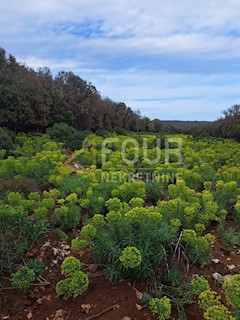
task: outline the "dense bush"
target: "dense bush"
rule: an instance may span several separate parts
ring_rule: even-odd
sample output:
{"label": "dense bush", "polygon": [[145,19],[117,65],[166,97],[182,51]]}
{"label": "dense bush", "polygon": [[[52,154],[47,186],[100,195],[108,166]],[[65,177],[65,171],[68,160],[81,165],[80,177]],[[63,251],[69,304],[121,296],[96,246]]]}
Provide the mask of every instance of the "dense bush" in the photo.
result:
{"label": "dense bush", "polygon": [[[239,241],[237,226],[227,228],[227,219],[232,218],[236,221],[240,221],[239,193],[240,189],[240,145],[232,141],[216,141],[208,138],[197,141],[190,137],[180,136],[183,140],[182,161],[177,163],[174,155],[169,163],[165,163],[165,150],[160,150],[160,161],[156,164],[151,163],[159,149],[155,146],[157,135],[134,135],[129,133],[125,136],[114,133],[105,133],[100,136],[91,133],[84,140],[84,148],[76,151],[68,158],[63,153],[63,141],[68,148],[78,133],[68,125],[59,123],[48,130],[54,141],[47,135],[28,136],[24,134],[18,134],[14,140],[14,146],[8,158],[0,160],[0,259],[0,274],[15,270],[16,264],[31,245],[47,230],[47,226],[62,228],[56,230],[60,240],[70,243],[72,251],[80,255],[82,250],[90,248],[94,259],[104,265],[104,274],[111,282],[123,279],[146,280],[151,282],[153,299],[148,300],[151,310],[160,319],[167,319],[171,313],[171,305],[178,310],[180,319],[185,306],[199,295],[199,304],[204,312],[204,319],[233,319],[239,317],[239,278],[235,275],[226,280],[223,285],[228,303],[234,310],[234,315],[221,304],[220,297],[212,291],[206,279],[201,276],[195,278],[185,286],[182,282],[186,277],[183,273],[190,263],[206,264],[211,262],[214,237],[206,232],[212,222],[216,222],[226,248],[232,251]],[[62,264],[61,271],[64,278],[56,286],[57,295],[67,298],[81,294],[87,289],[89,282],[88,276],[82,271],[82,265],[79,260],[73,257],[67,257]],[[15,278],[15,287],[27,288],[31,283],[32,270],[36,276],[45,268],[39,261],[29,260],[26,265],[30,272],[17,270]],[[126,138],[134,138],[139,144],[139,159],[134,165],[126,160],[134,157],[136,149],[130,142],[125,149],[125,161],[122,159],[121,144]],[[105,138],[118,138],[107,143],[106,162],[102,162],[102,148]],[[147,161],[143,140],[144,136],[148,138],[147,145]]]}
{"label": "dense bush", "polygon": [[[106,263],[105,273],[108,279],[112,281],[117,281],[123,278],[144,279],[149,279],[153,277],[155,271],[159,268],[164,267],[168,254],[168,246],[176,238],[176,230],[168,224],[162,220],[162,215],[153,208],[146,209],[137,207],[130,210],[127,206],[122,212],[110,211],[106,216],[105,224],[96,225],[96,233],[90,223],[88,233],[92,235],[86,238],[90,240],[89,244],[96,258]],[[86,233],[84,229],[84,235]]]}
{"label": "dense bush", "polygon": [[0,161],[0,176],[6,179],[17,178],[21,179],[21,178],[25,177],[33,179],[40,183],[47,182],[50,174],[57,173],[58,168],[61,167],[66,158],[63,154],[60,146],[55,142],[51,140],[48,136],[36,137],[28,137],[24,135],[16,138],[22,142],[14,152],[17,157],[10,156],[6,159]]}
{"label": "dense bush", "polygon": [[127,202],[131,200],[133,198],[138,198],[136,197],[143,198],[144,198],[146,192],[145,190],[145,186],[144,182],[140,182],[133,180],[129,181],[131,182],[126,182],[118,187],[112,191],[112,196],[115,197],[116,197],[123,201]]}
{"label": "dense bush", "polygon": [[74,228],[79,224],[81,213],[81,208],[78,206],[74,204],[69,204],[71,205],[63,205],[55,210],[56,213],[53,219],[60,225],[63,229],[70,230]]}
{"label": "dense bush", "polygon": [[211,234],[207,234],[204,236],[198,236],[195,231],[191,230],[184,230],[183,239],[184,242],[189,246],[188,249],[187,253],[191,261],[196,262],[198,262],[202,264],[210,263],[212,259],[212,243],[215,238]]}
{"label": "dense bush", "polygon": [[13,149],[14,145],[14,138],[15,136],[13,132],[5,128],[0,127],[0,150],[4,150],[9,151]]}
{"label": "dense bush", "polygon": [[159,320],[166,320],[170,318],[171,314],[171,303],[169,298],[165,297],[164,297],[160,299],[158,298],[153,298],[149,303],[150,310],[151,310],[153,314],[157,315]]}
{"label": "dense bush", "polygon": [[21,267],[16,273],[12,274],[11,281],[13,287],[21,290],[28,289],[33,281],[34,281],[36,277],[35,272],[28,267],[24,266],[26,267]]}
{"label": "dense bush", "polygon": [[[235,320],[239,319],[240,311],[240,297],[239,293],[240,283],[240,275],[237,274],[232,276],[224,278],[223,288],[225,289],[225,295],[227,299],[228,304],[234,309],[233,313],[230,312],[227,307],[222,304],[220,296],[214,291],[211,291],[209,286],[206,280],[202,277],[197,277],[194,282],[192,280],[192,285],[193,293],[197,293],[201,291],[198,303],[200,307],[204,310],[204,320]],[[206,287],[206,291],[202,291],[202,290]],[[194,288],[198,289],[194,291]]]}
{"label": "dense bush", "polygon": [[[0,274],[1,274],[7,271],[12,271],[15,264],[20,258],[23,254],[34,242],[38,240],[41,235],[47,230],[47,224],[43,221],[30,221],[28,218],[28,211],[20,204],[12,206],[11,205],[0,202]],[[17,201],[17,197],[15,200],[11,201]],[[21,196],[19,200],[21,202]]]}
{"label": "dense bush", "polygon": [[75,272],[81,270],[81,264],[79,260],[72,256],[65,258],[61,266],[61,274],[65,276],[73,276]]}
{"label": "dense bush", "polygon": [[196,295],[200,295],[203,292],[207,290],[210,290],[210,287],[208,281],[202,276],[198,276],[194,278],[193,278],[191,282],[191,287],[192,293]]}
{"label": "dense bush", "polygon": [[66,299],[72,296],[76,297],[81,294],[88,288],[89,282],[88,276],[82,271],[81,270],[81,264],[79,260],[73,257],[66,257],[61,266],[61,274],[67,277],[67,278],[58,282],[56,286],[56,292],[58,296],[62,296]]}
{"label": "dense bush", "polygon": [[240,274],[236,274],[231,276],[229,277],[231,278],[225,278],[223,285],[223,286],[228,304],[240,313]]}
{"label": "dense bush", "polygon": [[59,142],[63,142],[65,147],[72,150],[78,150],[82,148],[82,143],[86,136],[92,132],[88,131],[81,131],[83,132],[78,131],[71,126],[70,126],[65,123],[56,123],[51,127],[47,129],[47,133],[51,138],[52,139]]}

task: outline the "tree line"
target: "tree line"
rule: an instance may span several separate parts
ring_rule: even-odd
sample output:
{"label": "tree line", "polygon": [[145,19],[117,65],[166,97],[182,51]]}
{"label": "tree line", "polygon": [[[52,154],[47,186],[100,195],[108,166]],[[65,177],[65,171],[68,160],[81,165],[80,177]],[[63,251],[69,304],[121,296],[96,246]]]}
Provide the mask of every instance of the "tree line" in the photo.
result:
{"label": "tree line", "polygon": [[[106,130],[120,133],[124,131],[170,133],[189,133],[200,137],[211,136],[223,138],[233,138],[240,141],[240,105],[237,104],[227,110],[223,111],[223,117],[213,122],[170,121],[166,122],[157,119],[151,120],[147,117],[141,117],[140,112],[135,112],[122,102],[115,102],[108,98],[102,98],[101,95],[94,86],[73,73],[62,71],[54,76],[49,68],[45,67],[35,70],[17,61],[15,57],[10,54],[8,55],[4,49],[0,47],[0,126],[16,132],[38,132],[43,133],[47,131],[54,136],[67,136],[72,141],[74,135],[76,141],[79,139],[79,133],[84,131],[99,132]],[[70,131],[72,138],[68,135]]]}
{"label": "tree line", "polygon": [[78,76],[71,72],[60,71],[57,75],[53,76],[49,68],[45,67],[41,68],[36,71],[17,61],[14,56],[6,54],[5,50],[0,47],[0,125],[16,132],[45,132],[47,128],[52,126],[57,123],[64,123],[71,126],[80,131],[85,130],[95,131],[103,129],[108,130],[124,129],[131,131],[149,131],[158,132],[164,130],[164,126],[163,122],[157,119],[152,121],[146,117],[141,117],[139,112],[135,112],[123,103],[115,102],[107,98],[103,99],[98,91],[92,84],[85,81]]}
{"label": "tree line", "polygon": [[222,111],[223,116],[215,121],[211,122],[196,122],[194,125],[190,122],[189,124],[181,125],[175,126],[179,131],[179,132],[191,134],[195,137],[199,139],[204,138],[209,136],[219,138],[231,138],[240,141],[240,104],[236,104],[231,107],[227,109]]}
{"label": "tree line", "polygon": [[233,138],[239,141],[240,141],[240,104],[237,104],[228,109],[223,111],[223,116],[213,123],[213,124],[210,128],[210,134],[217,137],[228,138]]}

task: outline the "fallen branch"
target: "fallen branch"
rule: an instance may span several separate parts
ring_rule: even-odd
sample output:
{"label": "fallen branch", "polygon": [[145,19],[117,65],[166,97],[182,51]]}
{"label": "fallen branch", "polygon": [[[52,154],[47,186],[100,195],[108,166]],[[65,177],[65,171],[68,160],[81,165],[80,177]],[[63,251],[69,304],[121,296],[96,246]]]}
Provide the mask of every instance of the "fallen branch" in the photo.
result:
{"label": "fallen branch", "polygon": [[105,309],[101,312],[92,316],[86,318],[85,320],[89,320],[93,319],[98,318],[104,314],[110,311],[115,308],[119,308],[119,305],[115,304],[117,305],[114,305]]}

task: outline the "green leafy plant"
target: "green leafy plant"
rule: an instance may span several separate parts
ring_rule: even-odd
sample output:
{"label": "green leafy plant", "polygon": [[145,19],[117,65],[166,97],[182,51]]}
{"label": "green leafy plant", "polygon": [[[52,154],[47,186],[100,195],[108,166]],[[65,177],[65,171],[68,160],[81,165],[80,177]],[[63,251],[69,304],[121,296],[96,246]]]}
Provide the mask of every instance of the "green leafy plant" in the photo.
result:
{"label": "green leafy plant", "polygon": [[127,268],[135,268],[139,266],[141,264],[142,260],[141,252],[135,247],[131,246],[130,246],[128,247],[127,247],[123,250],[121,255],[119,258],[119,259],[124,267]]}
{"label": "green leafy plant", "polygon": [[40,260],[36,259],[32,259],[28,261],[26,265],[29,269],[34,271],[35,275],[38,276],[42,274],[43,274],[44,270],[45,270],[45,266],[43,262]]}
{"label": "green leafy plant", "polygon": [[77,226],[79,223],[80,218],[81,214],[80,207],[74,204],[70,204],[68,205],[63,205],[55,210],[56,211],[56,215],[55,218],[58,224],[59,223],[60,224],[62,228],[64,228],[68,230],[70,230]]}
{"label": "green leafy plant", "polygon": [[43,197],[48,198],[57,199],[61,197],[61,192],[55,188],[52,188],[54,189],[50,189],[49,191],[44,190],[43,195]]}
{"label": "green leafy plant", "polygon": [[150,300],[149,305],[151,312],[155,315],[157,315],[159,320],[166,320],[170,318],[171,314],[171,304],[170,299],[165,296],[162,298],[154,298]]}
{"label": "green leafy plant", "polygon": [[14,270],[14,266],[19,260],[23,255],[26,250],[35,242],[48,230],[48,226],[46,222],[41,220],[35,222],[28,219],[28,211],[20,205],[15,206],[11,206],[0,201],[0,274]]}
{"label": "green leafy plant", "polygon": [[240,314],[240,274],[236,274],[231,276],[228,278],[227,276],[224,280],[223,287],[225,291],[225,294],[228,304],[232,307]]}
{"label": "green leafy plant", "polygon": [[59,229],[57,229],[57,234],[60,239],[65,242],[68,240],[68,236],[63,230]]}
{"label": "green leafy plant", "polygon": [[143,208],[128,208],[125,213],[121,213],[113,211],[106,214],[106,222],[103,227],[98,229],[94,237],[89,244],[93,252],[97,259],[105,264],[105,273],[108,279],[113,279],[118,282],[121,278],[144,279],[151,279],[158,268],[164,268],[169,252],[168,246],[175,238],[177,234],[176,230],[163,220],[161,215],[155,207]]}
{"label": "green leafy plant", "polygon": [[192,293],[196,295],[200,295],[203,292],[207,290],[210,290],[210,287],[207,279],[202,276],[196,276],[198,277],[194,277],[191,282],[191,287]]}
{"label": "green leafy plant", "polygon": [[10,192],[7,197],[8,200],[11,205],[14,206],[21,205],[22,199],[23,201],[22,195],[18,192]]}
{"label": "green leafy plant", "polygon": [[222,241],[223,241],[226,246],[227,251],[229,252],[233,251],[234,247],[235,246],[239,244],[240,244],[240,234],[236,232],[234,228],[233,227],[225,228],[223,224],[220,224],[218,227],[218,231],[220,232]]}
{"label": "green leafy plant", "polygon": [[117,188],[112,191],[112,196],[115,197],[116,197],[123,201],[127,202],[131,200],[133,198],[143,198],[145,195],[146,191],[144,182],[140,182],[133,180],[129,181],[131,182],[126,182]]}
{"label": "green leafy plant", "polygon": [[226,320],[224,319],[231,320],[236,320],[236,319],[226,307],[221,303],[220,298],[215,291],[211,291],[209,288],[208,290],[204,291],[199,295],[199,299],[198,303],[200,307],[204,310],[204,319],[207,320]]}
{"label": "green leafy plant", "polygon": [[106,201],[106,206],[109,211],[117,211],[121,209],[122,207],[122,205],[121,200],[115,197],[116,198],[110,198],[110,199]]}
{"label": "green leafy plant", "polygon": [[167,272],[166,277],[166,283],[169,283],[171,286],[175,287],[180,285],[180,271],[178,267],[176,266],[174,266]]}
{"label": "green leafy plant", "polygon": [[200,293],[199,297],[199,301],[198,303],[200,307],[204,310],[206,310],[211,307],[216,306],[217,306],[221,305],[220,298],[216,292],[209,289]]}
{"label": "green leafy plant", "polygon": [[32,192],[28,195],[28,199],[31,200],[38,202],[40,201],[40,194],[37,192]]}
{"label": "green leafy plant", "polygon": [[58,296],[63,296],[65,300],[66,299],[72,296],[75,297],[82,294],[88,287],[89,283],[89,280],[87,275],[82,271],[81,270],[81,264],[79,260],[74,257],[66,257],[61,266],[61,274],[66,276],[67,278],[58,282],[56,286],[56,292]]}
{"label": "green leafy plant", "polygon": [[207,234],[203,236],[198,236],[194,230],[184,230],[183,238],[183,242],[184,242],[188,245],[187,252],[188,255],[190,259],[194,262],[198,262],[202,264],[207,263],[209,263],[212,259],[212,243],[215,238],[212,234]]}
{"label": "green leafy plant", "polygon": [[34,212],[37,219],[45,219],[47,217],[48,213],[48,212],[47,208],[43,207],[39,207],[35,209]]}
{"label": "green leafy plant", "polygon": [[144,200],[141,198],[132,198],[129,202],[130,207],[134,208],[135,207],[142,207],[144,204]]}
{"label": "green leafy plant", "polygon": [[97,232],[95,227],[91,224],[89,224],[87,225],[82,227],[82,229],[80,233],[83,239],[86,240],[93,240],[96,235]]}
{"label": "green leafy plant", "polygon": [[239,197],[235,205],[236,215],[237,220],[240,224],[240,199]]}
{"label": "green leafy plant", "polygon": [[236,318],[232,316],[231,312],[223,305],[215,305],[213,306],[208,308],[204,313],[204,320],[236,320]]}
{"label": "green leafy plant", "polygon": [[13,274],[12,273],[11,280],[12,286],[17,289],[23,290],[28,289],[31,285],[31,283],[35,280],[36,276],[34,270],[31,270],[29,267],[25,266],[23,267],[21,267],[18,271]]}
{"label": "green leafy plant", "polygon": [[71,244],[71,248],[73,252],[77,252],[82,250],[86,248],[87,246],[87,241],[79,238],[78,237],[74,239],[72,239]]}
{"label": "green leafy plant", "polygon": [[72,277],[59,281],[56,286],[56,292],[58,296],[63,296],[65,300],[69,298],[69,297],[73,296],[74,298],[81,294],[88,288],[89,282],[88,276],[83,272],[81,271],[76,271],[72,276]]}
{"label": "green leafy plant", "polygon": [[73,276],[73,274],[77,271],[81,270],[81,262],[79,260],[72,256],[68,257],[66,257],[63,262],[61,266],[61,274],[65,276]]}
{"label": "green leafy plant", "polygon": [[72,193],[66,197],[66,201],[70,202],[71,203],[76,203],[78,200],[78,195],[76,193]]}
{"label": "green leafy plant", "polygon": [[104,227],[106,223],[105,221],[105,217],[103,215],[99,214],[95,214],[92,219],[92,222],[95,228],[98,228],[96,229]]}

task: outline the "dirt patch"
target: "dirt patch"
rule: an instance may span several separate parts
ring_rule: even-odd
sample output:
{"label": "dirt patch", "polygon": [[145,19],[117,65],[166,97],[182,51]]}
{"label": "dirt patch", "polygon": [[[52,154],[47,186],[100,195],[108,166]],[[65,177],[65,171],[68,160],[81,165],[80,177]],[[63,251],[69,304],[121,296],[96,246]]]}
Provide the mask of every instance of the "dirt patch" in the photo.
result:
{"label": "dirt patch", "polygon": [[[0,313],[1,319],[19,320],[23,319],[42,320],[86,320],[95,315],[99,315],[94,319],[103,320],[151,320],[155,319],[147,306],[141,309],[139,296],[136,292],[148,292],[148,285],[143,283],[135,283],[128,281],[122,281],[117,284],[111,284],[102,276],[102,266],[95,264],[92,258],[91,253],[88,249],[75,256],[83,262],[85,271],[91,273],[90,284],[86,292],[81,296],[74,299],[64,300],[56,296],[55,287],[57,282],[63,278],[60,273],[60,266],[63,259],[71,253],[69,245],[59,240],[56,235],[50,234],[43,238],[39,244],[34,246],[26,255],[26,261],[30,258],[38,258],[42,259],[46,267],[43,277],[49,284],[40,286],[38,282],[28,290],[24,292],[12,289],[3,290],[4,294]],[[208,279],[212,289],[218,292],[222,296],[222,300],[225,304],[225,298],[220,283],[213,278],[212,273],[217,272],[222,275],[240,273],[240,256],[239,248],[234,248],[234,251],[228,254],[224,247],[215,224],[207,231],[215,235],[216,239],[213,250],[213,254],[214,262],[206,266],[191,266],[188,277],[189,282],[194,274],[203,275]],[[188,320],[199,320],[203,319],[202,312],[196,303],[185,307],[186,315]],[[10,287],[10,283],[8,279],[4,278],[0,278],[0,283],[2,287]],[[176,310],[173,310],[172,319],[178,319]],[[228,267],[234,265],[234,269]],[[104,314],[100,315],[104,310]]]}

